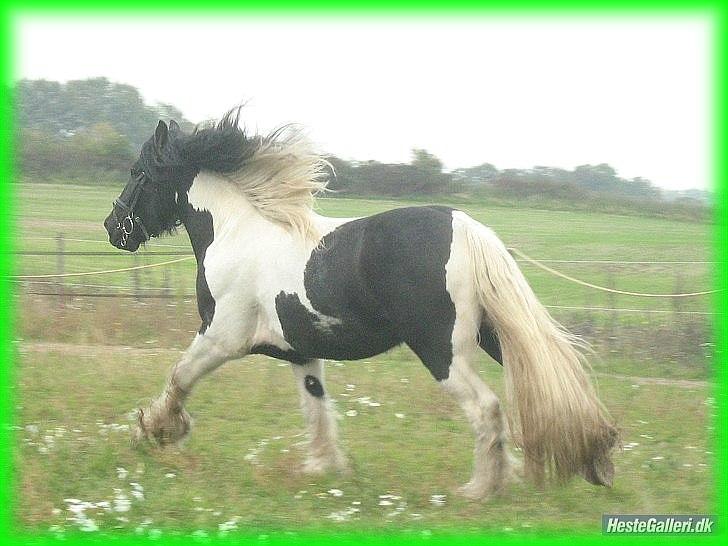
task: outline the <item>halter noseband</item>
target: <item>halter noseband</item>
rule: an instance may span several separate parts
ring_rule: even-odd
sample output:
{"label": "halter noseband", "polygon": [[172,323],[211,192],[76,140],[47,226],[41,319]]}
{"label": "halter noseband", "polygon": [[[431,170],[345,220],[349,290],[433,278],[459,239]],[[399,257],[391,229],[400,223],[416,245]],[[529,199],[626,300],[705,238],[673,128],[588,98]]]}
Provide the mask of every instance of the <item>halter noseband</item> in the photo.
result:
{"label": "halter noseband", "polygon": [[[132,181],[131,196],[128,204],[119,197],[114,200],[114,216],[117,221],[117,227],[122,233],[120,243],[122,247],[126,246],[129,236],[133,233],[136,226],[140,228],[144,237],[144,241],[148,241],[150,237],[147,230],[139,217],[135,215],[134,209],[148,179],[145,172],[141,171]],[[126,215],[120,221],[116,213],[116,207],[120,208]]]}

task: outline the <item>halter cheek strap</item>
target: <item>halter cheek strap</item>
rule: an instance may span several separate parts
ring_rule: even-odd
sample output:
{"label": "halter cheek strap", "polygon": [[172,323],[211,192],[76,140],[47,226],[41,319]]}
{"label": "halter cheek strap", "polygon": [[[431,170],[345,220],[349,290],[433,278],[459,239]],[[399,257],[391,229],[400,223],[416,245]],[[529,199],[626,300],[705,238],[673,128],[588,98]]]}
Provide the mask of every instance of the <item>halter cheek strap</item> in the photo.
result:
{"label": "halter cheek strap", "polygon": [[117,208],[119,208],[127,215],[120,220],[115,214],[117,222],[117,229],[121,230],[122,234],[120,242],[121,246],[125,247],[129,238],[138,225],[144,237],[144,241],[148,241],[150,238],[148,231],[139,217],[134,213],[134,209],[148,179],[145,172],[143,171],[134,179],[131,191],[131,197],[128,204],[120,197],[116,198],[113,203],[115,212]]}

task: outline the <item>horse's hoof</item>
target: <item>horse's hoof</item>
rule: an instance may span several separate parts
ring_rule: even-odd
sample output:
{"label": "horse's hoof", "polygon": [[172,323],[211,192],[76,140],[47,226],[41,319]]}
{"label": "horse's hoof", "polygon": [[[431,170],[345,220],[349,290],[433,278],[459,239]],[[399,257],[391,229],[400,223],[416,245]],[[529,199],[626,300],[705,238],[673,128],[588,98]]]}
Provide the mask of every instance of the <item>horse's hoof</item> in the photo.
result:
{"label": "horse's hoof", "polygon": [[456,491],[458,495],[467,499],[475,501],[482,500],[489,497],[488,488],[479,483],[469,482],[464,485],[459,486]]}
{"label": "horse's hoof", "polygon": [[612,487],[614,478],[614,466],[611,460],[604,458],[603,459],[594,461],[583,469],[582,476],[590,483],[594,485],[601,486]]}
{"label": "horse's hoof", "polygon": [[467,483],[457,488],[455,492],[462,497],[474,501],[478,501],[489,500],[502,492],[506,484],[501,479],[497,484],[489,483],[475,482],[471,480]]}
{"label": "horse's hoof", "polygon": [[306,475],[313,476],[320,476],[325,474],[329,470],[329,466],[324,462],[317,459],[306,459],[302,465],[301,472]]}
{"label": "horse's hoof", "polygon": [[191,416],[183,409],[173,412],[158,412],[152,407],[146,410],[140,408],[137,417],[137,424],[132,434],[132,445],[137,446],[146,442],[157,447],[161,447],[178,444],[188,435],[192,425]]}
{"label": "horse's hoof", "polygon": [[333,471],[339,474],[347,475],[351,473],[350,469],[345,458],[342,454],[338,452],[330,456],[320,457],[310,457],[306,459],[301,470],[305,474],[315,476],[319,476]]}
{"label": "horse's hoof", "polygon": [[132,427],[131,432],[131,445],[136,448],[140,447],[143,443],[147,442],[149,438],[148,438],[144,421],[144,410],[140,407],[137,412],[136,421],[136,425]]}
{"label": "horse's hoof", "polygon": [[506,479],[511,482],[520,484],[524,482],[525,478],[525,470],[523,462],[519,460],[509,453],[508,456],[508,467],[506,473]]}

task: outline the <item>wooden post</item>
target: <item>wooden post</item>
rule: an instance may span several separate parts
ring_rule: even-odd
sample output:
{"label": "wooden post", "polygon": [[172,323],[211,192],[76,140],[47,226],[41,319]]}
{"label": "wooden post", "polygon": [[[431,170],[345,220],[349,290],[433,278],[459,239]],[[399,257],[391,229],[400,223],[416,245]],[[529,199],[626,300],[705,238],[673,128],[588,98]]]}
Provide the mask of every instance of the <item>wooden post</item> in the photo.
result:
{"label": "wooden post", "polygon": [[[616,339],[616,331],[618,323],[618,318],[617,311],[609,311],[607,316],[609,316],[607,329],[608,341],[608,349],[610,353],[614,350],[614,343]],[[607,286],[612,289],[616,289],[615,282],[615,275],[614,266],[609,265],[608,268],[608,279]],[[611,309],[616,309],[616,294],[612,292],[607,292],[607,307]]]}
{"label": "wooden post", "polygon": [[584,335],[588,341],[594,339],[595,335],[595,311],[588,308],[593,307],[593,291],[590,289],[585,289],[584,292]]}
{"label": "wooden post", "polygon": [[[65,247],[64,234],[59,232],[56,237],[57,249],[57,262],[56,273],[61,275],[65,273]],[[57,288],[59,305],[62,309],[65,305],[65,294],[63,277],[57,277]]]}
{"label": "wooden post", "polygon": [[170,267],[162,267],[162,289],[161,293],[165,295],[165,297],[171,297],[170,271]]}
{"label": "wooden post", "polygon": [[[680,312],[684,309],[683,298],[674,297],[670,298],[673,311],[673,322],[672,320],[673,334],[671,337],[675,340],[674,355],[678,358],[684,357],[688,352],[685,348],[685,343],[694,343],[697,341],[692,339],[684,325],[681,313]],[[683,273],[678,269],[675,275],[675,281],[673,294],[683,293],[685,285]]]}
{"label": "wooden post", "polygon": [[[137,269],[132,270],[132,278],[134,290],[135,300],[138,304],[142,298],[139,298],[140,292],[140,277],[138,268]],[[136,252],[133,255],[133,266],[136,267],[139,265],[139,256]]]}
{"label": "wooden post", "polygon": [[164,316],[168,319],[172,316],[171,307],[173,305],[173,301],[170,288],[170,267],[165,265],[162,269],[162,276],[160,293],[162,297],[160,303],[164,309]]}

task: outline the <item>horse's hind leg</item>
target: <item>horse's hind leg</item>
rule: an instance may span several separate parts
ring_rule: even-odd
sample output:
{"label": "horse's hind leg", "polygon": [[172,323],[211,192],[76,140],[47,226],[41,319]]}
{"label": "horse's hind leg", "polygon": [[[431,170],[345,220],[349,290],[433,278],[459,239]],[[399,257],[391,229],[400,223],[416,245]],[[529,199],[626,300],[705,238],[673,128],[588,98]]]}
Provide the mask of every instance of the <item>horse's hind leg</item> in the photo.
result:
{"label": "horse's hind leg", "polygon": [[473,474],[469,482],[460,488],[460,492],[468,498],[479,499],[496,493],[502,489],[508,472],[508,459],[505,450],[504,420],[498,398],[486,385],[472,368],[466,358],[457,355],[453,357],[448,378],[441,381],[443,388],[453,396],[462,408],[473,429],[475,437],[474,462]]}
{"label": "horse's hind leg", "polygon": [[460,488],[459,492],[469,498],[478,499],[492,495],[502,489],[509,471],[509,461],[505,449],[504,421],[499,400],[471,367],[469,361],[476,345],[474,340],[460,350],[449,356],[450,344],[446,342],[436,343],[436,339],[431,339],[426,342],[420,343],[408,343],[445,390],[453,396],[463,410],[473,430],[475,437],[474,462],[473,474],[469,482]]}
{"label": "horse's hind leg", "polygon": [[293,363],[292,367],[300,395],[302,408],[309,438],[308,453],[303,469],[305,473],[319,474],[331,469],[342,470],[346,469],[346,460],[338,445],[338,436],[336,418],[331,406],[330,397],[325,393],[323,378],[323,360],[316,359],[303,364]]}

